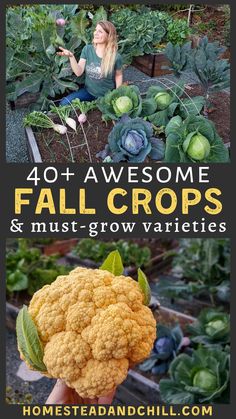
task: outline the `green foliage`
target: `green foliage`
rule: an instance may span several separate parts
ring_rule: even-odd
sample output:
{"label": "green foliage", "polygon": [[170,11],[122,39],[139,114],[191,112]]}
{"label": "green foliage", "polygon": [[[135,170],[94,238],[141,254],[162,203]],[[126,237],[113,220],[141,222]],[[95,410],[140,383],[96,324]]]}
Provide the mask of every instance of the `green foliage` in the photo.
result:
{"label": "green foliage", "polygon": [[138,283],[141,289],[144,296],[144,304],[148,306],[150,302],[151,298],[151,291],[148,280],[146,276],[143,271],[139,268],[138,269]]}
{"label": "green foliage", "polygon": [[118,276],[122,275],[124,271],[124,267],[123,264],[120,254],[118,250],[114,250],[108,255],[103,263],[100,267],[99,269],[104,270],[105,270],[112,273],[113,275]]}
{"label": "green foliage", "polygon": [[25,116],[23,122],[24,126],[34,126],[42,128],[53,128],[54,124],[52,120],[43,112],[39,111],[34,111]]}
{"label": "green foliage", "polygon": [[41,287],[54,281],[58,275],[62,275],[69,272],[70,268],[62,265],[58,265],[56,262],[58,258],[56,255],[52,256],[43,256],[39,248],[30,247],[30,243],[28,243],[27,239],[18,239],[18,249],[8,250],[6,257],[6,287],[8,292],[27,290],[30,296],[36,291],[41,288]]}
{"label": "green foliage", "polygon": [[189,56],[191,53],[191,42],[187,42],[182,45],[175,45],[171,42],[168,42],[164,52],[171,64],[169,68],[174,71],[174,72],[176,76],[180,76],[181,72],[184,71],[191,69],[190,60],[189,61]]}
{"label": "green foliage", "polygon": [[230,66],[229,61],[225,59],[221,59],[221,54],[224,52],[225,48],[220,46],[218,42],[209,42],[207,37],[203,37],[196,48],[191,48],[191,43],[188,42],[181,46],[179,45],[172,45],[174,44],[169,42],[165,50],[165,54],[171,64],[169,68],[173,69],[176,75],[179,77],[182,71],[189,70],[195,73],[204,90],[204,95],[208,101],[209,92],[217,92],[230,86]]}
{"label": "green foliage", "polygon": [[148,8],[142,8],[137,11],[124,8],[113,13],[110,18],[111,21],[115,26],[117,30],[119,41],[119,51],[122,55],[123,61],[126,64],[131,64],[133,57],[155,52],[155,45],[160,43],[165,35],[166,31],[159,18],[159,11],[153,11]]}
{"label": "green foliage", "polygon": [[96,100],[88,102],[83,102],[78,98],[71,101],[72,106],[70,106],[70,109],[73,110],[79,110],[81,113],[86,114],[92,110],[96,109],[97,107],[97,102]]}
{"label": "green foliage", "polygon": [[[56,55],[59,45],[75,53],[78,58],[85,43],[91,42],[91,32],[93,25],[97,17],[102,18],[101,9],[97,10],[98,15],[92,15],[92,19],[88,18],[87,11],[81,10],[77,10],[79,6],[73,5],[55,6],[37,5],[29,7],[16,7],[7,9],[6,42],[6,62],[7,96],[8,100],[16,100],[16,98],[27,92],[32,93],[39,93],[39,100],[33,105],[35,109],[48,109],[50,103],[50,99],[63,95],[68,91],[78,90],[77,78],[73,73],[67,58]],[[62,27],[56,24],[56,18],[64,17],[66,20],[66,25]]]}
{"label": "green foliage", "polygon": [[[102,112],[104,120],[117,120],[123,115],[121,114],[127,113],[130,117],[134,117],[138,116],[141,112],[142,107],[141,102],[141,98],[139,90],[137,86],[127,86],[123,85],[118,88],[112,91],[110,91],[103,97],[98,100],[97,105],[100,111]],[[125,97],[130,99],[132,106],[128,112],[126,110],[123,112],[119,109],[118,109],[116,104],[117,100],[122,97]]]}
{"label": "green foliage", "polygon": [[150,86],[147,92],[146,97],[143,101],[142,110],[142,116],[147,118],[152,124],[158,127],[162,128],[163,131],[171,119],[175,115],[179,115],[186,119],[188,115],[198,115],[202,109],[205,102],[203,96],[197,96],[190,99],[184,97],[184,86],[180,83],[181,84],[166,88],[161,85]]}
{"label": "green foliage", "polygon": [[170,379],[164,379],[160,380],[160,393],[163,402],[169,404],[198,404],[221,403],[229,403],[229,390],[230,382],[229,359],[229,354],[220,349],[206,348],[200,348],[193,352],[191,356],[185,354],[181,354],[172,361],[169,371]]}
{"label": "green foliage", "polygon": [[227,59],[220,59],[220,55],[224,52],[225,48],[224,47],[220,47],[218,42],[209,42],[207,37],[205,37],[200,40],[198,48],[192,49],[192,54],[190,55],[191,65],[192,70],[196,74],[206,93],[218,91],[229,87],[230,83],[230,65]]}
{"label": "green foliage", "polygon": [[154,343],[153,349],[149,358],[139,365],[139,369],[146,372],[148,371],[153,374],[160,375],[166,374],[168,372],[169,366],[172,360],[177,356],[181,349],[183,340],[183,333],[179,325],[177,323],[172,329],[166,326],[158,323],[157,326],[157,338]]}
{"label": "green foliage", "polygon": [[168,42],[172,42],[175,45],[179,45],[181,46],[186,40],[189,36],[191,32],[190,28],[189,28],[187,20],[183,19],[175,19],[168,25],[167,30],[167,37],[166,37]]}
{"label": "green foliage", "polygon": [[[179,115],[172,118],[167,125],[165,130],[166,140],[166,145],[165,162],[172,163],[186,163],[200,161],[204,163],[223,163],[229,161],[229,153],[222,140],[217,133],[217,132],[213,123],[202,116],[195,116],[191,115],[184,120]],[[205,142],[198,143],[194,149],[192,141],[198,140],[198,134],[205,137]],[[207,146],[206,139],[209,143]]]}
{"label": "green foliage", "polygon": [[121,256],[121,258],[125,266],[135,265],[137,267],[146,266],[150,261],[151,257],[151,253],[149,247],[140,247],[138,244],[122,240],[111,242],[107,242],[86,238],[87,239],[82,239],[78,242],[73,251],[74,254],[78,255],[80,259],[89,259],[97,263],[101,263],[112,251],[117,250]]}
{"label": "green foliage", "polygon": [[151,124],[141,118],[130,119],[127,115],[123,115],[121,119],[116,124],[108,136],[108,146],[111,153],[111,156],[114,162],[124,161],[135,162],[139,163],[144,161],[148,155],[153,160],[163,160],[165,147],[162,140],[153,136],[153,129]]}
{"label": "green foliage", "polygon": [[159,291],[170,297],[180,297],[190,299],[194,296],[199,296],[203,293],[209,295],[213,302],[215,297],[224,302],[229,302],[230,296],[230,284],[229,280],[230,276],[230,243],[229,239],[181,239],[179,249],[177,254],[173,260],[173,273],[181,280],[175,281],[162,280],[158,285]]}
{"label": "green foliage", "polygon": [[230,342],[230,318],[228,314],[223,312],[219,309],[205,309],[201,311],[201,312],[197,320],[192,324],[188,326],[188,330],[190,333],[190,337],[192,342],[209,346],[215,345],[220,346],[224,346]]}
{"label": "green foliage", "polygon": [[23,306],[19,313],[17,317],[16,324],[17,343],[20,351],[29,365],[34,369],[45,372],[47,368],[43,362],[44,351],[43,350],[43,346],[39,338],[37,329],[30,315],[29,314],[26,306]]}

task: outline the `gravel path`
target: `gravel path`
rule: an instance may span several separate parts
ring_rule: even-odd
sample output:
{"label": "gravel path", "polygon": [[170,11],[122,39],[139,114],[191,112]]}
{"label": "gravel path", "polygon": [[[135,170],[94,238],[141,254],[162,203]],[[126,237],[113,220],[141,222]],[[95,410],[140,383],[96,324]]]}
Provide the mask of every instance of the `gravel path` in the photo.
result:
{"label": "gravel path", "polygon": [[32,403],[36,404],[40,403],[44,403],[48,396],[54,384],[54,381],[44,377],[36,381],[25,381],[21,378],[16,375],[19,368],[21,362],[17,348],[16,339],[15,333],[7,328],[6,335],[6,349],[7,347],[6,356],[6,396],[8,404],[23,403]]}
{"label": "gravel path", "polygon": [[28,110],[26,109],[11,110],[9,105],[7,105],[6,122],[6,159],[7,163],[25,163],[29,162],[27,151],[26,139],[22,121]]}

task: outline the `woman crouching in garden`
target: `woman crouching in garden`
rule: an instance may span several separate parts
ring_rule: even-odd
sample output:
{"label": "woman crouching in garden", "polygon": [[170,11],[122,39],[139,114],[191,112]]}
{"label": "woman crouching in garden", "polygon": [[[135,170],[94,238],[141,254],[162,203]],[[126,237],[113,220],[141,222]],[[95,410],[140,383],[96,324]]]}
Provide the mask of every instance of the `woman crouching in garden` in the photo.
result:
{"label": "woman crouching in garden", "polygon": [[72,52],[61,47],[59,47],[61,52],[56,53],[59,55],[69,57],[70,61],[71,67],[76,76],[81,76],[85,71],[85,82],[84,87],[75,92],[71,93],[60,101],[60,105],[66,105],[78,97],[82,101],[91,101],[103,96],[109,91],[119,87],[122,83],[122,62],[121,57],[117,52],[118,47],[116,30],[113,24],[107,21],[102,21],[98,23],[94,32],[93,44],[86,45],[83,49],[78,64]]}

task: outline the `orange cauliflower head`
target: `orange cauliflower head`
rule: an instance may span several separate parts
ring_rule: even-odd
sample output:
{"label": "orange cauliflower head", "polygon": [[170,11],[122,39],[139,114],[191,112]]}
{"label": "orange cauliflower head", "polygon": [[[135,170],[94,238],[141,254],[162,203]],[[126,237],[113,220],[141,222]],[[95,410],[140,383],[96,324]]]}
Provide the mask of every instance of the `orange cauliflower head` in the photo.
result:
{"label": "orange cauliflower head", "polygon": [[59,276],[51,285],[47,285],[35,293],[30,303],[28,311],[37,328],[39,336],[44,348],[44,355],[43,360],[49,376],[62,379],[68,386],[75,389],[81,397],[92,398],[106,395],[126,378],[129,366],[142,361],[149,356],[156,336],[156,323],[150,309],[143,304],[144,298],[139,284],[130,277],[116,276],[105,270],[81,268],[74,269],[68,276]]}

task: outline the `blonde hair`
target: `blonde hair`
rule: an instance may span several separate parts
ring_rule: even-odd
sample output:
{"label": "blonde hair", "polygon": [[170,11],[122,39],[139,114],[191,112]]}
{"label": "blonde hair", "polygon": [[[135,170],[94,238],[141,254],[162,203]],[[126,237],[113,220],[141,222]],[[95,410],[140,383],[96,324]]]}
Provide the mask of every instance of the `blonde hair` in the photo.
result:
{"label": "blonde hair", "polygon": [[[117,34],[115,26],[110,22],[108,21],[99,21],[96,26],[98,25],[102,27],[102,28],[107,34],[106,48],[105,49],[101,64],[101,72],[103,77],[107,77],[113,70],[115,65],[117,51],[118,49],[117,38]],[[96,43],[93,44],[96,46]]]}

